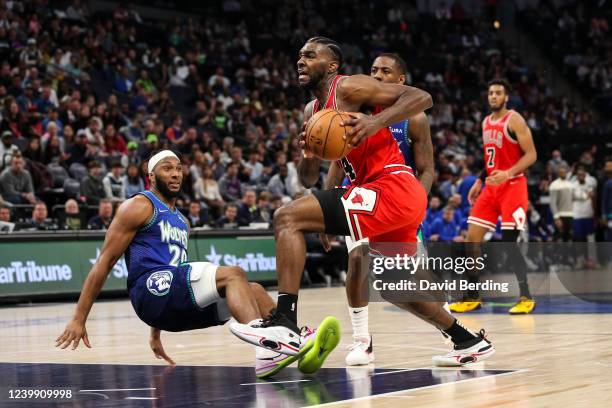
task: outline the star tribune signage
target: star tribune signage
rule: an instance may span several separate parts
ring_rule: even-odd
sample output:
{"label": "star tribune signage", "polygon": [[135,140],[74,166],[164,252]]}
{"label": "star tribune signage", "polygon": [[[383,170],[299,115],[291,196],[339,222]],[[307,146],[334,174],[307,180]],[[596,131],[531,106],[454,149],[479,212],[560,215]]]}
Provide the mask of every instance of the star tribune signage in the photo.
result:
{"label": "star tribune signage", "polygon": [[[87,275],[99,256],[103,238],[102,234],[98,237],[85,239],[76,237],[72,240],[58,240],[49,234],[49,240],[36,242],[0,240],[0,296],[36,295],[70,293],[79,293]],[[240,266],[247,272],[248,279],[254,281],[267,281],[276,279],[276,262],[273,236],[227,237],[207,237],[195,235],[189,239],[188,261],[208,261],[219,265]],[[126,290],[126,280],[129,272],[123,256],[114,266],[104,286],[103,291],[116,290]]]}

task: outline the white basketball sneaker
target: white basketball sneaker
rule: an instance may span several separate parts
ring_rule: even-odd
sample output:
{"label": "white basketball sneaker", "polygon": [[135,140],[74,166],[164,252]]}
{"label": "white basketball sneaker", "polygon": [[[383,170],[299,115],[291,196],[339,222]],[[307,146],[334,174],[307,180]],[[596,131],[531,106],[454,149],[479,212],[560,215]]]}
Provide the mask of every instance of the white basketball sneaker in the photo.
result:
{"label": "white basketball sneaker", "polygon": [[246,324],[234,322],[229,325],[230,331],[245,342],[290,356],[297,356],[300,352],[301,342],[300,331],[296,324],[284,315],[274,311],[271,315],[263,319],[256,319]]}
{"label": "white basketball sneaker", "polygon": [[346,348],[349,350],[349,351],[345,359],[346,365],[351,366],[366,365],[372,363],[375,359],[373,351],[373,346],[372,337],[368,336],[367,338],[359,337],[354,337],[354,342]]}
{"label": "white basketball sneaker", "polygon": [[461,366],[482,361],[494,354],[495,349],[491,342],[486,338],[484,329],[483,331],[482,329],[474,339],[455,345],[453,350],[443,356],[434,356],[432,359],[434,365],[445,367]]}

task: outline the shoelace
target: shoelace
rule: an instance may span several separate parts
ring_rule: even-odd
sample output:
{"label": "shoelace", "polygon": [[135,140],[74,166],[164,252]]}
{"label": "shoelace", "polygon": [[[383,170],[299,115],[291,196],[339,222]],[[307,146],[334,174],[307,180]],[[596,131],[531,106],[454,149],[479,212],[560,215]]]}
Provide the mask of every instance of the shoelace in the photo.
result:
{"label": "shoelace", "polygon": [[268,316],[264,317],[261,322],[260,327],[264,328],[267,327],[274,325],[273,323],[275,323],[280,317],[276,309],[273,309]]}

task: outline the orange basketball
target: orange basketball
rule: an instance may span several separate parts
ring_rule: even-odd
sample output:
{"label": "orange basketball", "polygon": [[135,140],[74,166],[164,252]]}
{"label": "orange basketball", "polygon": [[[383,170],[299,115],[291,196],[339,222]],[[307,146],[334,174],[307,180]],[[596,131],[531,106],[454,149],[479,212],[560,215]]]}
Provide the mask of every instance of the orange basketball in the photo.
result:
{"label": "orange basketball", "polygon": [[318,112],[310,118],[306,126],[305,135],[306,149],[310,151],[316,156],[325,160],[338,160],[346,156],[351,149],[348,146],[348,140],[343,139],[344,135],[350,131],[352,127],[348,126],[341,126],[340,122],[349,118],[348,114],[332,109],[325,109]]}

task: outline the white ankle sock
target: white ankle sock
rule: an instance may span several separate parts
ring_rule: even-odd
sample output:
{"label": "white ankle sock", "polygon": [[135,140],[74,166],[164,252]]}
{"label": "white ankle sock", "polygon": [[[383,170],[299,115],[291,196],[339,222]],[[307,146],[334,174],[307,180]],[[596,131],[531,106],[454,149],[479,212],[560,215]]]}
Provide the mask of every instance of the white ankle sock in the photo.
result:
{"label": "white ankle sock", "polygon": [[349,312],[353,329],[353,337],[356,339],[362,339],[369,342],[370,337],[368,323],[369,323],[368,314],[368,306],[355,308],[348,306]]}

